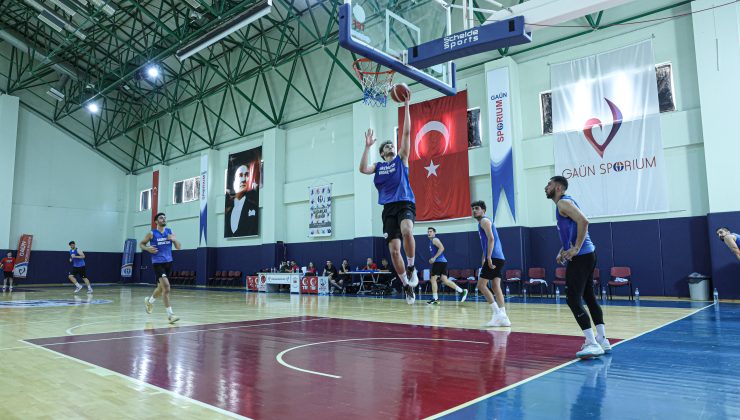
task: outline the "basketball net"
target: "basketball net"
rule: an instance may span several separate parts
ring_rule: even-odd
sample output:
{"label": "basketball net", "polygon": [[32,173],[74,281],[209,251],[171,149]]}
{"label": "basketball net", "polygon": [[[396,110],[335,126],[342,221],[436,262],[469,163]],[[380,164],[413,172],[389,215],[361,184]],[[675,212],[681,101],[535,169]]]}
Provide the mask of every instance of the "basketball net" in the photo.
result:
{"label": "basketball net", "polygon": [[353,68],[363,88],[363,104],[376,107],[386,107],[388,93],[392,85],[392,81],[395,71],[391,70],[380,71],[382,66],[367,58],[361,58],[353,62]]}

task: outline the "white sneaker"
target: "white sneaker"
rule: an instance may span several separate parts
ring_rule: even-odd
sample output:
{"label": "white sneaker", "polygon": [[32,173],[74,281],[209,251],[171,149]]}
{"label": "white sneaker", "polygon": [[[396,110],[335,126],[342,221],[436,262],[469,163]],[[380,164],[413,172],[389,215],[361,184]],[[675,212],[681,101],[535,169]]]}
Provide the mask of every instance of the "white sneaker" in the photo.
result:
{"label": "white sneaker", "polygon": [[415,301],[415,294],[413,290],[413,286],[412,288],[410,284],[406,286],[404,286],[404,289],[406,300],[409,305],[413,305]]}
{"label": "white sneaker", "polygon": [[87,293],[88,294],[93,294],[93,290],[92,288],[88,288]]}
{"label": "white sneaker", "polygon": [[407,268],[408,284],[413,288],[415,288],[418,284],[419,283],[418,272],[414,266],[410,266]]}
{"label": "white sneaker", "polygon": [[465,302],[468,295],[468,291],[467,289],[463,289],[463,291],[461,293],[461,298],[460,303]]}
{"label": "white sneaker", "polygon": [[173,314],[168,317],[168,320],[170,324],[173,324],[180,320],[181,319]]}
{"label": "white sneaker", "polygon": [[74,293],[78,293],[82,288],[83,287],[82,285],[78,283],[74,292]]}
{"label": "white sneaker", "polygon": [[13,286],[10,286],[9,288],[9,292],[13,292]]}
{"label": "white sneaker", "polygon": [[151,314],[153,309],[153,304],[151,303],[150,302],[148,297],[146,297],[145,300],[145,309],[147,314]]}
{"label": "white sneaker", "polygon": [[610,344],[610,343],[606,337],[604,337],[600,342],[597,338],[597,342],[599,345],[603,350],[605,354],[607,353],[611,353],[612,348]]}
{"label": "white sneaker", "polygon": [[576,353],[576,356],[581,359],[588,359],[600,356],[604,354],[604,350],[599,344],[591,343],[584,343],[580,351]]}
{"label": "white sneaker", "polygon": [[499,314],[493,316],[491,320],[486,324],[486,326],[493,327],[509,327],[511,326],[511,322],[508,317],[504,314],[505,315]]}

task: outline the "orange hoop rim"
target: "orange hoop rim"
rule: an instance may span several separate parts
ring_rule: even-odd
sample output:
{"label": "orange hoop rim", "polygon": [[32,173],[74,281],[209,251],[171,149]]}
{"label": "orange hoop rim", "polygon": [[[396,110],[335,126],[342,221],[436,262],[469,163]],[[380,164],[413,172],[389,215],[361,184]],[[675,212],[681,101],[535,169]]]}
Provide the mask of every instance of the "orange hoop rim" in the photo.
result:
{"label": "orange hoop rim", "polygon": [[396,71],[391,69],[383,71],[366,71],[359,68],[359,63],[376,63],[372,60],[364,57],[359,59],[358,59],[353,62],[353,69],[359,74],[373,75],[394,74]]}

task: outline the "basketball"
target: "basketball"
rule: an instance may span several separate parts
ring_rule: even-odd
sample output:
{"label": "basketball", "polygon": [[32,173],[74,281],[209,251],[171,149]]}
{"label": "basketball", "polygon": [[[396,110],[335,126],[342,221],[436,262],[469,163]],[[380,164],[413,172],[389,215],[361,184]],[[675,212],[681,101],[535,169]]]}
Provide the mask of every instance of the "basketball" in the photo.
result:
{"label": "basketball", "polygon": [[392,100],[398,103],[403,103],[406,99],[410,99],[411,92],[408,86],[404,83],[400,83],[395,85],[390,89],[390,95]]}

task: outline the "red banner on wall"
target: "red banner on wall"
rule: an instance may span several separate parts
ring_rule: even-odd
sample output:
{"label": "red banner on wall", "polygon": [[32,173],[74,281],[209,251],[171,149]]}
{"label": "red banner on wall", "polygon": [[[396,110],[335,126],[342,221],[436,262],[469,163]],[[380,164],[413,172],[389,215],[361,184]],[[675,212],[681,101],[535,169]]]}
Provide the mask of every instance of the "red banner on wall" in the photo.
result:
{"label": "red banner on wall", "polygon": [[33,239],[33,235],[23,234],[19,240],[18,249],[16,257],[16,263],[14,269],[14,277],[19,278],[26,278],[27,276]]}
{"label": "red banner on wall", "polygon": [[[445,97],[416,104],[410,106],[411,126],[410,138],[409,175],[410,183],[416,199],[417,213],[416,221],[443,220],[470,216],[470,189],[468,163],[467,112],[467,92],[463,91],[452,97]],[[404,108],[399,107],[399,133],[403,133]],[[399,151],[401,138],[399,138]]]}
{"label": "red banner on wall", "polygon": [[153,173],[152,189],[151,200],[151,205],[152,215],[151,228],[154,229],[156,228],[155,217],[158,212],[158,196],[159,174],[159,170],[154,170]]}

